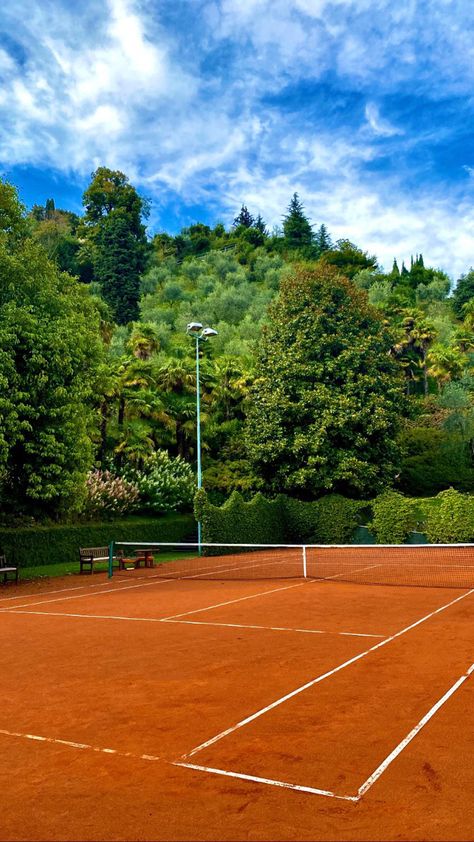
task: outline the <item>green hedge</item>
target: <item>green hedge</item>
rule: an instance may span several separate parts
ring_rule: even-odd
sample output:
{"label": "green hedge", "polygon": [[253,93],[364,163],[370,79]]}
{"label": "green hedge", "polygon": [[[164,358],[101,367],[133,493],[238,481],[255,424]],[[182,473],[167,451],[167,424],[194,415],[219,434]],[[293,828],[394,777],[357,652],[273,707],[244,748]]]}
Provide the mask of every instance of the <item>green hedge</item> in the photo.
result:
{"label": "green hedge", "polygon": [[414,530],[417,524],[417,501],[405,497],[400,493],[389,491],[377,497],[372,503],[372,521],[369,525],[369,529],[375,536],[377,543],[382,544],[400,544],[407,541],[410,533]]}
{"label": "green hedge", "polygon": [[[388,491],[371,501],[354,501],[338,495],[328,495],[312,502],[305,502],[281,495],[270,501],[259,493],[248,503],[237,491],[220,507],[210,503],[204,490],[199,491],[195,499],[195,515],[203,523],[203,543],[322,543],[371,543],[374,539],[382,544],[418,543],[464,543],[474,542],[474,496],[449,489],[431,498],[409,498],[397,492]],[[368,528],[358,526],[362,518],[366,523],[368,513]]]}
{"label": "green hedge", "polygon": [[266,499],[260,492],[249,502],[245,502],[240,492],[234,491],[226,502],[221,506],[216,506],[210,503],[205,491],[201,489],[195,496],[195,518],[202,521],[202,539],[204,543],[247,543],[260,544],[275,543],[285,543],[284,499],[282,495],[271,501]]}
{"label": "green hedge", "polygon": [[329,495],[313,502],[305,502],[281,495],[270,501],[259,492],[250,502],[246,502],[238,492],[234,492],[222,506],[216,506],[210,503],[204,490],[202,490],[197,493],[195,500],[195,515],[202,523],[202,535],[204,543],[260,543],[264,544],[293,543],[348,543],[358,523],[358,512],[368,504],[347,499],[339,495]]}
{"label": "green hedge", "polygon": [[469,543],[474,541],[474,496],[463,494],[452,488],[442,492],[435,498],[438,505],[427,508],[425,518],[424,530],[430,543]]}
{"label": "green hedge", "polygon": [[50,527],[29,527],[12,529],[0,528],[0,552],[6,555],[8,560],[22,567],[28,567],[78,561],[78,547],[106,546],[112,540],[147,542],[180,542],[196,530],[193,516],[184,514],[150,518],[130,517],[104,523],[88,523],[76,525],[61,525]]}

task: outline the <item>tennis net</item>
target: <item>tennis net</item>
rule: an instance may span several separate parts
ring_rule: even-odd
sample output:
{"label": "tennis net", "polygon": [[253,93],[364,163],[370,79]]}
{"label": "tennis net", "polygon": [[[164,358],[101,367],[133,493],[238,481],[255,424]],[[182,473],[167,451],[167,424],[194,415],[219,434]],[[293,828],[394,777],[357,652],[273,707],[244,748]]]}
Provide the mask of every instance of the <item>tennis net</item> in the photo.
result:
{"label": "tennis net", "polygon": [[116,542],[111,547],[112,554],[123,554],[125,561],[121,565],[122,570],[131,570],[141,566],[149,568],[150,574],[159,578],[233,580],[306,578],[330,582],[342,581],[365,584],[460,588],[474,588],[474,544],[402,545],[317,545],[289,544],[285,545],[253,544],[204,544],[199,544],[145,543]]}

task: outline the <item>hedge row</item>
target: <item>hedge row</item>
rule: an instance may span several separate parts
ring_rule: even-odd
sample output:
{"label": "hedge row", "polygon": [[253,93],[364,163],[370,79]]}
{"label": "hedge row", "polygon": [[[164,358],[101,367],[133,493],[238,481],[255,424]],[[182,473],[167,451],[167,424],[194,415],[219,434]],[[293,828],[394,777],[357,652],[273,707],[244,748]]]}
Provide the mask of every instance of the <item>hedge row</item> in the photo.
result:
{"label": "hedge row", "polygon": [[[375,541],[380,544],[419,543],[474,543],[474,496],[449,489],[432,498],[408,498],[398,492],[388,491],[369,502],[354,501],[338,495],[328,495],[316,501],[304,502],[281,495],[270,501],[260,493],[247,503],[237,491],[220,507],[211,504],[202,489],[195,497],[195,515],[203,524],[203,541],[211,543],[355,543]],[[359,524],[368,520],[368,532],[365,538],[360,533]]]}
{"label": "hedge row", "polygon": [[252,544],[305,543],[348,543],[358,523],[358,514],[368,504],[347,499],[338,495],[329,495],[314,502],[304,502],[281,495],[270,501],[259,492],[250,502],[245,502],[241,494],[235,491],[222,506],[216,506],[210,503],[204,490],[202,490],[197,493],[195,500],[195,517],[202,522],[202,537],[204,543],[247,543]]}
{"label": "hedge row", "polygon": [[21,567],[29,567],[68,562],[78,562],[78,547],[106,546],[112,540],[147,542],[181,542],[196,530],[193,516],[184,514],[150,518],[125,518],[104,523],[91,523],[75,525],[61,525],[49,527],[29,527],[12,529],[0,528],[0,553],[5,554],[10,562]]}

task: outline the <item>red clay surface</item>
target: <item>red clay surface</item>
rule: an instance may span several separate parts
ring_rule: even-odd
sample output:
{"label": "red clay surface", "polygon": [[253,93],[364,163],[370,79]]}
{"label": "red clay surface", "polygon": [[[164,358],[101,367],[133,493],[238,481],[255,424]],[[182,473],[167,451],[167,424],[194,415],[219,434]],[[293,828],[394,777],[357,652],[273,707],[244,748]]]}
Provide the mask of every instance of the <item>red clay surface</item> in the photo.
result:
{"label": "red clay surface", "polygon": [[[351,796],[472,665],[474,595],[460,589],[428,589],[289,581],[185,581],[151,579],[152,571],[136,571],[108,581],[102,574],[3,588],[0,593],[0,620],[2,632],[2,712],[0,718],[0,839],[5,840],[469,840],[474,839],[474,713],[473,679],[467,678],[357,802],[172,765],[179,762]],[[362,657],[235,729],[236,724],[364,652]],[[374,650],[366,651],[430,614],[427,620]],[[193,754],[193,750],[229,729],[230,733]]]}

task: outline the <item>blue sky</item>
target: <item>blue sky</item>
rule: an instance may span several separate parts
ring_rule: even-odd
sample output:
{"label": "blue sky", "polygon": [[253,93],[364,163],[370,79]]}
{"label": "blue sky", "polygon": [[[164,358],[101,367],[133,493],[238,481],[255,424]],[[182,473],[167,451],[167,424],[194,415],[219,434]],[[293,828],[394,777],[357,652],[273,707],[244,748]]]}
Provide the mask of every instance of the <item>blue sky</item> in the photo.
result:
{"label": "blue sky", "polygon": [[122,169],[141,192],[152,200],[150,231],[175,231],[196,221],[230,223],[243,202],[271,226],[279,224],[293,192],[297,190],[313,223],[325,223],[334,238],[347,237],[377,256],[387,269],[394,258],[409,260],[411,254],[423,252],[426,263],[444,268],[454,278],[474,264],[474,38],[471,0],[112,0],[20,0],[4,0],[0,17],[0,173],[18,186],[27,206],[54,196],[56,205],[80,212],[82,193],[97,165]]}

